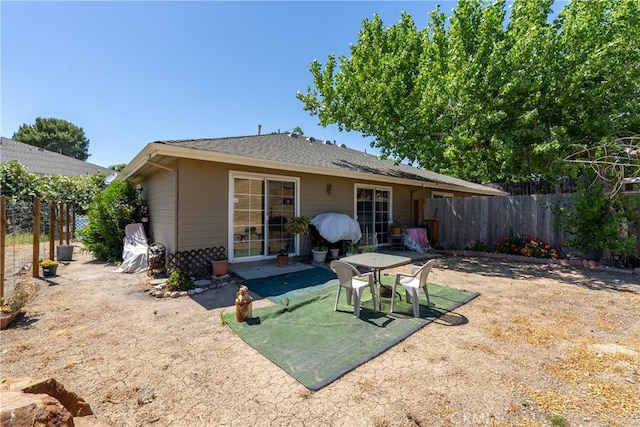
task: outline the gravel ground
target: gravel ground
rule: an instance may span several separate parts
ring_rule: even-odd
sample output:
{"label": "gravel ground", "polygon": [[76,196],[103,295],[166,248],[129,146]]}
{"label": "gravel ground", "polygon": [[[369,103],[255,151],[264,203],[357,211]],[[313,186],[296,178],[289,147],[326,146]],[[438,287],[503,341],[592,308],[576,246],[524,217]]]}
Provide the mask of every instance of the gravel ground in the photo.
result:
{"label": "gravel ground", "polygon": [[[576,426],[640,426],[640,288],[638,276],[597,272],[580,268],[504,262],[482,258],[442,257],[430,275],[431,282],[478,292],[482,295],[410,336],[394,347],[317,392],[311,392],[239,339],[221,320],[221,313],[232,310],[236,287],[231,285],[192,297],[158,299],[148,296],[149,278],[144,274],[116,274],[113,265],[93,261],[90,255],[75,253],[73,262],[59,267],[57,277],[39,281],[39,293],[13,325],[1,332],[2,377],[53,377],[89,402],[98,418],[115,426],[281,426],[466,426],[470,425],[523,426],[569,425]],[[269,304],[268,300],[257,300],[253,306]]]}

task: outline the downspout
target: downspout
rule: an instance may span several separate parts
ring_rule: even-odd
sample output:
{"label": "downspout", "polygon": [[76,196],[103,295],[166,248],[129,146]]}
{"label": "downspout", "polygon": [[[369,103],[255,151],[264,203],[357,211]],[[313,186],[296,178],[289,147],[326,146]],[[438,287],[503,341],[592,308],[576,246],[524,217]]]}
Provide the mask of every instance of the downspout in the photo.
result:
{"label": "downspout", "polygon": [[176,247],[174,250],[175,253],[177,253],[179,248],[179,224],[178,217],[180,208],[179,201],[179,181],[180,177],[179,170],[179,166],[175,171],[175,180],[174,201],[175,205],[174,228],[174,236]]}

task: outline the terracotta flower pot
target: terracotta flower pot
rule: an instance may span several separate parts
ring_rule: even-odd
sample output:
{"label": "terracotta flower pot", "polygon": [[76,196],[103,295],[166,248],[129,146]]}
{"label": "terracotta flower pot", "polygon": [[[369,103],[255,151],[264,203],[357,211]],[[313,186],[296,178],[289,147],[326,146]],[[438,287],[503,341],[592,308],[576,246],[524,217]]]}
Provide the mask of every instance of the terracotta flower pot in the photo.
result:
{"label": "terracotta flower pot", "polygon": [[228,273],[228,259],[224,259],[226,260],[213,260],[211,261],[213,272],[213,274],[217,276],[224,275]]}
{"label": "terracotta flower pot", "polygon": [[288,255],[278,255],[277,258],[277,265],[280,267],[286,267],[288,264]]}
{"label": "terracotta flower pot", "polygon": [[20,312],[20,310],[16,310],[9,314],[4,314],[4,312],[0,318],[0,329],[3,329],[7,327],[17,316]]}

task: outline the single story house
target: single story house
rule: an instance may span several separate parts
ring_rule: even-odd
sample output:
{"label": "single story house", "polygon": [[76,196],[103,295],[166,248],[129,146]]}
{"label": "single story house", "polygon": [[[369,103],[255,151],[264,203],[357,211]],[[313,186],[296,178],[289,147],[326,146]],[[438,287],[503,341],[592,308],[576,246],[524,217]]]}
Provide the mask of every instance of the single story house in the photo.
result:
{"label": "single story house", "polygon": [[0,163],[6,163],[15,160],[25,167],[30,173],[44,175],[79,176],[92,176],[97,173],[109,174],[115,172],[111,169],[94,164],[58,153],[46,150],[42,148],[27,144],[4,137],[0,137]]}
{"label": "single story house", "polygon": [[146,145],[119,174],[117,179],[129,181],[142,188],[142,196],[148,204],[150,213],[150,241],[163,243],[169,254],[225,245],[231,263],[258,261],[275,257],[281,248],[299,256],[301,249],[300,236],[291,236],[283,230],[288,218],[302,215],[312,218],[319,213],[332,212],[347,214],[359,223],[364,238],[381,246],[389,245],[389,224],[393,219],[408,226],[421,224],[425,204],[431,197],[451,197],[481,195],[504,195],[503,191],[388,160],[382,160],[373,155],[348,148],[343,145],[290,133],[219,138],[158,141]]}

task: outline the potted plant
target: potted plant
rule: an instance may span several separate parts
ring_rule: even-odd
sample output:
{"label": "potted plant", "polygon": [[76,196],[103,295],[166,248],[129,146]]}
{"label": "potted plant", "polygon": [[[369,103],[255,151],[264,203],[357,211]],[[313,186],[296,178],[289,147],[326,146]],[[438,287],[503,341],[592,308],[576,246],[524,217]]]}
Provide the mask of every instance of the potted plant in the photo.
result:
{"label": "potted plant", "polygon": [[348,256],[358,254],[358,246],[356,243],[350,242],[348,246],[346,255]]}
{"label": "potted plant", "polygon": [[213,274],[217,276],[224,275],[228,274],[228,257],[224,254],[219,254],[215,256],[211,262],[212,266]]}
{"label": "potted plant", "polygon": [[322,245],[317,245],[313,247],[312,248],[313,262],[318,263],[323,263],[325,262],[328,249],[326,246]]}
{"label": "potted plant", "polygon": [[402,230],[404,229],[404,226],[400,223],[396,221],[393,221],[389,226],[391,234],[394,235],[398,235],[402,234]]}
{"label": "potted plant", "polygon": [[277,255],[277,265],[280,267],[285,267],[288,265],[288,261],[289,255],[287,250],[285,249],[280,249]]}
{"label": "potted plant", "polygon": [[12,297],[8,299],[0,298],[0,328],[4,329],[22,312],[22,308],[34,297],[37,291],[37,285],[31,284],[24,282],[19,282],[15,287]]}
{"label": "potted plant", "polygon": [[286,222],[285,226],[285,230],[293,235],[300,234],[304,234],[308,232],[308,228],[310,223],[310,219],[305,216],[296,216],[298,217],[293,217]]}
{"label": "potted plant", "polygon": [[14,308],[10,303],[3,300],[0,309],[0,328],[3,329],[7,327],[20,312],[20,308]]}
{"label": "potted plant", "polygon": [[[286,222],[285,227],[285,231],[293,235],[303,234],[307,234],[309,229],[310,218],[303,216],[294,216]],[[301,247],[299,253],[304,253],[304,251]],[[303,241],[301,237],[300,244],[303,245]]]}
{"label": "potted plant", "polygon": [[46,260],[41,261],[40,265],[42,268],[43,272],[43,276],[46,277],[55,276],[57,271],[58,263],[58,262],[48,259],[44,259]]}

